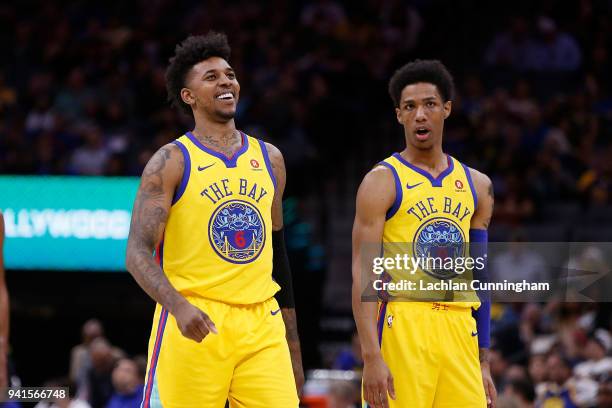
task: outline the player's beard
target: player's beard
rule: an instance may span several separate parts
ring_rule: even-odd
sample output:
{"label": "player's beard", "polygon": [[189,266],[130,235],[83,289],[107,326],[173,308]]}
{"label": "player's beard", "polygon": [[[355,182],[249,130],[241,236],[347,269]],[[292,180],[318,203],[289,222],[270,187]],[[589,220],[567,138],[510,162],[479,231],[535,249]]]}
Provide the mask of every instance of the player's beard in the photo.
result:
{"label": "player's beard", "polygon": [[220,121],[226,122],[231,120],[234,119],[237,110],[233,109],[231,110],[215,110],[214,113],[215,116],[220,119]]}

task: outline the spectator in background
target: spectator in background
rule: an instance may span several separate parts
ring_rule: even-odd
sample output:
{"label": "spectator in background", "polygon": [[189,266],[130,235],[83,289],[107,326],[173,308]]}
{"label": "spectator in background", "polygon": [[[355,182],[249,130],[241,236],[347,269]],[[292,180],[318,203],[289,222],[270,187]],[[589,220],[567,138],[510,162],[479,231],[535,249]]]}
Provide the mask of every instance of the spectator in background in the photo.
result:
{"label": "spectator in background", "polygon": [[139,408],[142,401],[144,384],[144,377],[141,372],[136,361],[126,358],[119,360],[112,373],[112,381],[115,391],[105,408]]}
{"label": "spectator in background", "polygon": [[54,110],[66,118],[71,122],[75,122],[81,118],[85,112],[85,107],[94,98],[94,93],[87,85],[85,75],[81,67],[75,67],[70,73],[66,81],[65,87],[60,88],[60,91],[57,95],[54,102]]}
{"label": "spectator in background", "polygon": [[534,45],[534,43],[529,33],[529,23],[525,17],[514,17],[510,23],[509,29],[496,35],[485,53],[485,61],[488,65],[499,68],[507,68],[518,71],[523,71],[527,68],[525,65],[526,59]]}
{"label": "spectator in background", "polygon": [[503,395],[507,396],[515,401],[517,408],[530,408],[534,407],[535,395],[535,391],[533,385],[529,380],[525,379],[516,379],[509,381],[504,390]]}
{"label": "spectator in background", "polygon": [[511,242],[507,244],[507,249],[494,257],[492,264],[492,282],[502,282],[506,280],[509,282],[521,282],[525,280],[529,282],[546,282],[548,278],[546,269],[546,265],[542,256],[528,247],[525,233],[517,230],[513,234],[511,238]]}
{"label": "spectator in background", "polygon": [[86,375],[91,366],[90,352],[89,348],[93,340],[104,336],[104,329],[102,323],[97,319],[90,319],[85,322],[81,331],[82,343],[73,347],[71,351],[69,380],[79,387],[86,382]]}
{"label": "spectator in background", "polygon": [[495,383],[498,390],[503,390],[504,382],[504,375],[509,365],[507,360],[504,357],[499,349],[495,348],[491,348],[489,354],[489,362],[491,375]]}
{"label": "spectator in background", "polygon": [[543,16],[537,20],[537,26],[540,36],[534,47],[531,48],[531,52],[527,57],[528,68],[536,71],[565,72],[575,71],[580,67],[582,58],[580,48],[574,37],[570,33],[559,32],[556,22],[549,17]]}
{"label": "spectator in background", "polygon": [[575,366],[574,372],[577,377],[586,378],[591,378],[596,380],[605,376],[612,372],[612,357],[607,356],[612,346],[612,338],[607,330],[601,328],[594,331],[590,336],[584,349],[584,353],[585,361]]}
{"label": "spectator in background", "polygon": [[101,130],[96,126],[86,126],[83,130],[84,145],[76,149],[72,156],[70,165],[73,172],[82,175],[102,175],[106,169],[106,165],[110,155],[105,145]]}
{"label": "spectator in background", "polygon": [[112,373],[117,359],[113,352],[113,349],[106,339],[99,337],[92,341],[90,348],[90,355],[92,364],[87,373],[87,386],[85,395],[92,408],[104,408],[110,399],[113,393]]}
{"label": "spectator in background", "polygon": [[546,365],[550,382],[547,383],[539,406],[543,408],[550,408],[554,407],[565,408],[580,408],[576,401],[576,391],[571,380],[572,371],[570,362],[564,357],[558,353],[552,353],[547,357]]}
{"label": "spectator in background", "polygon": [[80,399],[76,398],[74,394],[75,388],[69,380],[64,378],[54,379],[46,382],[44,387],[66,387],[68,390],[68,395],[64,398],[57,398],[50,401],[42,401],[36,404],[34,408],[91,408],[88,403]]}
{"label": "spectator in background", "polygon": [[[513,173],[506,176],[502,183],[503,188],[499,195],[500,197],[496,204],[493,218],[498,222],[502,224],[513,225],[522,225],[535,214],[535,204],[527,185],[523,181],[518,173]],[[520,139],[521,135],[516,135]]]}
{"label": "spectator in background", "polygon": [[55,125],[55,116],[51,108],[51,102],[48,95],[45,94],[36,99],[34,107],[28,114],[25,120],[25,130],[28,134],[33,135],[43,131],[52,131]]}
{"label": "spectator in background", "polygon": [[303,26],[312,28],[316,32],[321,35],[330,35],[335,34],[335,31],[340,29],[346,22],[346,15],[342,5],[336,1],[330,0],[316,0],[305,5],[302,10],[300,16],[300,21]]}

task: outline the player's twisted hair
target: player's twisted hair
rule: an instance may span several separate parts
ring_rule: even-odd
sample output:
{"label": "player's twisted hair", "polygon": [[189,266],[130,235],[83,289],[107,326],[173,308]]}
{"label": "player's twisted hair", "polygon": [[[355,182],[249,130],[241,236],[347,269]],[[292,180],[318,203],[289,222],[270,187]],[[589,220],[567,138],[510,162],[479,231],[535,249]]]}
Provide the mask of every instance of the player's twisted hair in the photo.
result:
{"label": "player's twisted hair", "polygon": [[180,93],[185,84],[186,75],[193,66],[206,59],[212,57],[219,57],[229,61],[231,51],[226,34],[211,31],[207,35],[190,36],[181,43],[176,46],[174,56],[170,58],[168,67],[165,74],[168,99],[172,106],[189,115],[192,113],[190,106],[183,102]]}
{"label": "player's twisted hair", "polygon": [[389,82],[389,93],[395,106],[399,108],[402,90],[409,85],[421,82],[434,84],[441,96],[444,102],[453,100],[454,94],[454,84],[453,77],[444,65],[439,60],[416,60],[401,67],[394,73]]}

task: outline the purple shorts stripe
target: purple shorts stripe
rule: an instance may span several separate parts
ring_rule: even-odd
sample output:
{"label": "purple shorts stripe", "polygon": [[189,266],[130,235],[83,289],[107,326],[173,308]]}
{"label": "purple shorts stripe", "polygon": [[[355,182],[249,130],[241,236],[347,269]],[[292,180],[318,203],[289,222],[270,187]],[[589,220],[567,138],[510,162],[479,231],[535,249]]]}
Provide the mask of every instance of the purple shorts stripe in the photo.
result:
{"label": "purple shorts stripe", "polygon": [[168,312],[163,308],[162,308],[160,316],[154,349],[152,354],[147,382],[145,390],[145,394],[143,404],[143,408],[150,408],[150,399],[153,387],[156,368],[157,364],[162,341],[165,325],[167,320]]}

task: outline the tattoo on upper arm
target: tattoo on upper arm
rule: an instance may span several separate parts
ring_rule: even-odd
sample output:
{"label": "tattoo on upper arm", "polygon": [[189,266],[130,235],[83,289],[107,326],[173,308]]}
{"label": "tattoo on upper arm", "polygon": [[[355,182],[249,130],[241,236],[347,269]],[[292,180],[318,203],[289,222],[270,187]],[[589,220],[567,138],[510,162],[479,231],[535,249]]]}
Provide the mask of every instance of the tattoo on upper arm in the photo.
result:
{"label": "tattoo on upper arm", "polygon": [[[171,147],[165,146],[155,153],[145,168],[137,194],[134,206],[128,242],[128,250],[127,265],[129,270],[144,290],[156,301],[171,309],[176,299],[175,291],[152,255],[155,246],[163,233],[169,212],[169,203],[167,193],[164,189],[164,171],[172,154]],[[184,166],[184,159],[178,162],[181,167],[181,173]]]}
{"label": "tattoo on upper arm", "polygon": [[131,230],[134,234],[135,242],[137,246],[146,246],[150,251],[154,247],[159,236],[160,230],[164,225],[168,215],[167,206],[164,202],[164,177],[162,172],[166,166],[171,154],[170,147],[162,147],[151,159],[144,170],[141,183],[141,187],[138,191],[135,203]]}

